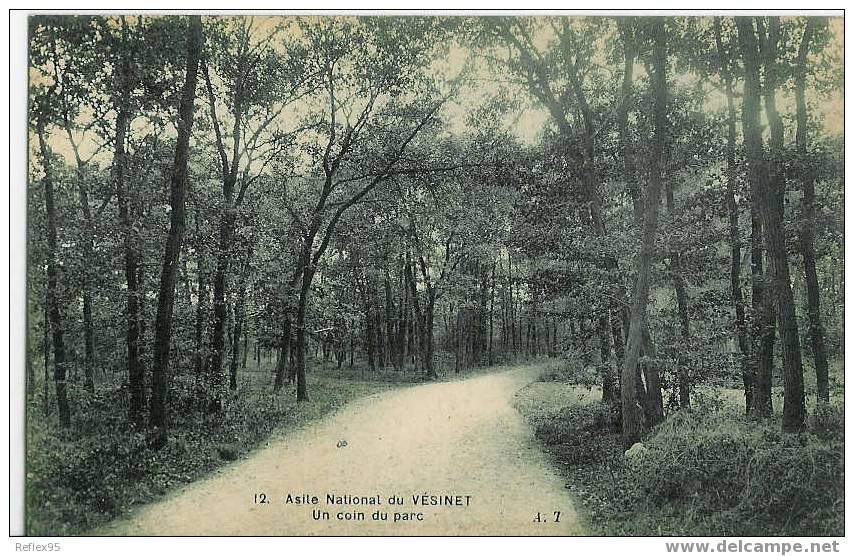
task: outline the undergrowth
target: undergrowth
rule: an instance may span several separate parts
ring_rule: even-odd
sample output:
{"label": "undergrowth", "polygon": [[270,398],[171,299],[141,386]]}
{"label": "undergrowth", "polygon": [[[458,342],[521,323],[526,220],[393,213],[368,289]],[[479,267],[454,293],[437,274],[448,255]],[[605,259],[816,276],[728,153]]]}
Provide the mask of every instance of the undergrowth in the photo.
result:
{"label": "undergrowth", "polygon": [[292,430],[340,407],[350,400],[392,387],[389,383],[322,378],[309,379],[311,402],[297,403],[292,392],[283,391],[279,394],[241,389],[228,395],[222,414],[215,418],[206,417],[203,410],[194,409],[195,397],[191,381],[177,377],[172,389],[170,434],[167,444],[158,450],[150,449],[147,433],[130,428],[121,407],[127,407],[122,389],[102,387],[90,394],[82,390],[73,392],[75,418],[69,430],[60,430],[55,424],[55,416],[44,416],[38,403],[29,406],[27,429],[26,520],[27,534],[41,536],[74,535],[87,532],[123,514],[136,505],[155,500],[175,488],[193,481],[255,448],[276,431]]}
{"label": "undergrowth", "polygon": [[[642,441],[645,449],[628,459],[621,444],[618,408],[577,398],[577,387],[552,383],[535,383],[519,393],[517,406],[533,424],[537,436],[566,475],[575,498],[584,505],[588,529],[601,535],[816,536],[843,535],[844,454],[842,410],[832,406],[821,407],[810,417],[807,431],[797,435],[781,433],[777,421],[759,422],[702,403],[692,410],[675,411]],[[540,404],[530,398],[550,400]]]}

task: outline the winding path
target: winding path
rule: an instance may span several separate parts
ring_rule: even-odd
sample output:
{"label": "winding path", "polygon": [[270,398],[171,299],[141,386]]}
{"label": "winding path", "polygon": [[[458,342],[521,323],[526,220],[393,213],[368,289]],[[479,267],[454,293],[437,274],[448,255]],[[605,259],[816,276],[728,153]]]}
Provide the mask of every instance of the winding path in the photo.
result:
{"label": "winding path", "polygon": [[[162,501],[141,507],[126,519],[110,523],[95,534],[116,535],[568,535],[584,533],[563,483],[537,444],[528,425],[512,407],[513,394],[536,378],[537,366],[523,366],[459,381],[428,384],[386,392],[360,399],[319,422],[281,438],[203,480],[190,484]],[[469,506],[414,506],[412,496],[425,494],[469,497]],[[326,494],[379,497],[380,505],[326,505]],[[317,496],[319,503],[306,505],[285,503],[287,494]],[[365,521],[338,519],[338,512],[365,512]],[[254,494],[262,492],[267,495],[268,504],[254,504]],[[389,496],[398,495],[406,501],[403,506],[389,505]],[[376,509],[389,515],[387,521],[370,519]],[[329,512],[329,519],[315,520],[312,511]],[[408,513],[412,519],[394,521],[394,513]],[[554,512],[560,512],[559,523],[554,522]],[[539,511],[542,522],[533,521]]]}

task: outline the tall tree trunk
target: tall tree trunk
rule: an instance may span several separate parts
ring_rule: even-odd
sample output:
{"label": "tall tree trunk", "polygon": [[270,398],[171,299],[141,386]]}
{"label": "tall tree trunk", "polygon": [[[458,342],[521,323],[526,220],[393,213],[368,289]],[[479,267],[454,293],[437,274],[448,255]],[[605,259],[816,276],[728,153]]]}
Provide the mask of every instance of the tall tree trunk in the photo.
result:
{"label": "tall tree trunk", "polygon": [[195,329],[194,370],[197,380],[201,380],[204,364],[204,349],[205,341],[203,334],[208,308],[209,295],[208,293],[206,264],[205,259],[205,242],[199,233],[199,212],[197,209],[195,217],[195,228],[197,239],[197,283],[198,281],[195,323]]}
{"label": "tall tree trunk", "polygon": [[607,312],[599,315],[597,322],[597,331],[599,338],[600,361],[602,378],[602,402],[607,403],[615,402],[617,398],[617,391],[614,370],[612,366],[611,343],[611,334],[610,325]]}
{"label": "tall tree trunk", "polygon": [[644,401],[643,406],[646,425],[650,428],[662,422],[664,417],[663,398],[661,383],[660,370],[653,362],[656,357],[655,347],[648,326],[645,326],[642,332],[641,348],[640,353],[651,360],[639,365],[640,370],[638,374],[639,394]]}
{"label": "tall tree trunk", "polygon": [[[119,61],[118,97],[116,109],[117,113],[115,126],[116,130],[114,142],[113,173],[119,217],[123,233],[124,266],[127,290],[126,315],[126,340],[128,379],[130,398],[128,410],[128,418],[136,427],[144,426],[144,408],[145,402],[144,369],[139,357],[140,318],[139,309],[139,290],[137,280],[138,254],[138,243],[125,180],[125,172],[126,158],[125,145],[130,115],[130,104],[132,61],[126,52]],[[123,43],[127,44],[130,30],[123,24]]]}
{"label": "tall tree trunk", "polygon": [[401,287],[403,298],[401,305],[400,312],[401,331],[400,350],[401,368],[405,370],[406,358],[411,351],[409,348],[411,341],[411,321],[410,317],[411,313],[409,291],[409,284],[404,265],[401,269]]}
{"label": "tall tree trunk", "polygon": [[539,354],[538,349],[538,290],[535,283],[531,283],[530,287],[532,291],[532,314],[530,326],[531,332],[531,355],[536,358]]}
{"label": "tall tree trunk", "polygon": [[156,443],[161,446],[165,441],[167,418],[166,400],[168,387],[168,369],[175,287],[185,226],[185,206],[187,167],[189,152],[189,140],[193,123],[195,95],[199,61],[202,45],[202,29],[201,16],[191,16],[186,48],[187,56],[186,76],[179,106],[179,127],[172,170],[170,194],[170,227],[166,242],[163,266],[160,279],[155,327],[154,349],[152,371],[152,390],[149,423],[155,432]]}
{"label": "tall tree trunk", "polygon": [[799,332],[788,264],[784,220],[785,174],[783,124],[776,107],[777,65],[776,58],[780,38],[779,17],[769,17],[768,38],[764,50],[765,81],[763,89],[766,114],[770,129],[769,152],[769,179],[763,197],[763,221],[766,230],[765,239],[771,261],[772,275],[783,356],[783,385],[784,391],[783,430],[790,432],[804,430],[806,417],[803,377],[803,371]]}
{"label": "tall tree trunk", "polygon": [[234,332],[232,340],[232,351],[230,364],[229,383],[230,390],[237,390],[237,375],[240,358],[240,344],[243,334],[245,311],[246,285],[246,274],[248,271],[250,253],[247,257],[244,268],[241,274],[240,283],[238,287],[237,297],[234,310]]}
{"label": "tall tree trunk", "polygon": [[643,204],[643,196],[638,185],[633,149],[628,127],[628,118],[632,103],[632,96],[634,69],[636,50],[633,26],[630,19],[620,19],[618,26],[624,49],[624,67],[621,94],[622,98],[618,114],[618,144],[623,160],[626,185],[632,202],[634,218],[637,223],[642,222],[644,209]]}
{"label": "tall tree trunk", "polygon": [[[302,278],[296,318],[296,351],[295,374],[297,389],[297,401],[309,401],[306,380],[306,334],[305,325],[307,305],[310,293],[311,282],[313,278],[313,271],[309,265],[310,263],[308,256],[304,257],[306,264],[302,265]],[[303,248],[310,249],[311,243],[309,241]]]}
{"label": "tall tree trunk", "polygon": [[[226,348],[226,331],[229,319],[227,298],[230,261],[232,246],[234,242],[237,212],[245,191],[246,182],[241,182],[241,189],[235,201],[235,190],[239,175],[241,129],[245,104],[244,74],[243,69],[245,61],[242,57],[238,65],[231,102],[233,111],[232,150],[230,163],[222,138],[219,119],[216,114],[216,103],[206,59],[202,60],[201,66],[208,96],[210,116],[214,126],[217,148],[221,165],[222,193],[218,244],[213,283],[213,321],[211,331],[211,351],[207,366],[209,399],[208,404],[209,412],[215,413],[221,410],[224,385],[223,367]],[[241,39],[248,40],[248,34]],[[242,179],[247,179],[245,172]]]}
{"label": "tall tree trunk", "polygon": [[[415,361],[425,363],[424,348],[424,341],[425,327],[422,309],[419,302],[413,269],[408,256],[405,270],[406,278],[410,292],[410,297],[412,301],[415,318],[415,330],[417,338],[413,343],[414,348],[416,352],[415,357]],[[416,373],[418,369],[418,365],[416,362]]]}
{"label": "tall tree trunk", "polygon": [[513,290],[513,273],[512,258],[510,253],[508,250],[508,284],[509,288],[508,292],[509,300],[509,305],[508,309],[510,328],[510,343],[512,347],[512,356],[515,361],[517,354],[516,331],[515,308]]}
{"label": "tall tree trunk", "polygon": [[[219,238],[213,284],[213,320],[211,332],[211,351],[208,363],[209,411],[218,412],[221,408],[221,400],[224,383],[223,364],[225,358],[226,330],[228,319],[228,305],[226,299],[231,246],[233,242],[235,216],[233,212],[231,195],[234,186],[233,182],[224,186],[225,193],[224,198],[223,213],[220,223]],[[226,182],[231,182],[230,178],[226,178]]]}
{"label": "tall tree trunk", "polygon": [[374,317],[374,331],[376,342],[377,364],[381,370],[385,368],[386,350],[386,342],[381,308],[383,304],[379,297],[375,287],[371,287],[372,291],[371,295],[374,300],[373,306],[374,310],[373,319]]}
{"label": "tall tree trunk", "polygon": [[148,292],[147,287],[145,271],[145,261],[139,252],[140,256],[137,262],[137,286],[139,294],[138,297],[138,311],[139,317],[138,321],[139,325],[138,356],[144,370],[146,367],[147,359],[146,348],[147,344],[146,340],[147,328],[147,310],[146,301]]}
{"label": "tall tree trunk", "polygon": [[661,168],[667,130],[666,38],[662,18],[656,18],[653,24],[654,35],[653,60],[655,71],[652,77],[652,86],[654,94],[653,120],[654,124],[654,135],[651,151],[649,181],[647,189],[642,243],[636,259],[637,281],[633,294],[631,317],[627,351],[622,370],[621,396],[623,419],[623,444],[629,447],[639,440],[644,430],[635,387],[638,361],[643,341],[643,332],[646,327],[646,318],[650,280],[650,271],[655,239],[657,232],[662,181]]}
{"label": "tall tree trunk", "polygon": [[50,377],[49,373],[50,365],[51,337],[50,314],[50,297],[48,293],[48,289],[46,286],[46,297],[44,302],[43,323],[43,352],[44,374],[43,379],[43,413],[46,417],[49,413],[50,407],[49,393]]}
{"label": "tall tree trunk", "polygon": [[488,366],[494,366],[494,350],[493,346],[494,332],[494,315],[495,293],[495,280],[496,262],[493,262],[490,279],[490,296],[489,319],[488,353]]}
{"label": "tall tree trunk", "polygon": [[28,404],[33,400],[35,393],[36,377],[33,359],[34,354],[31,339],[32,341],[32,330],[31,328],[32,320],[28,319],[27,329],[25,335],[25,354],[26,376],[26,396]]}
{"label": "tall tree trunk", "polygon": [[386,261],[386,266],[384,278],[385,308],[385,313],[386,335],[388,347],[388,358],[396,371],[400,371],[400,362],[398,356],[399,347],[398,342],[398,337],[395,330],[395,314],[394,299],[392,295],[391,282],[388,267]]}
{"label": "tall tree trunk", "polygon": [[809,324],[809,331],[816,375],[817,399],[822,402],[829,402],[828,377],[828,366],[824,340],[824,332],[820,307],[820,291],[817,276],[814,243],[815,215],[815,176],[813,164],[809,157],[808,146],[808,111],[805,97],[807,65],[807,58],[815,24],[814,18],[807,18],[805,30],[798,50],[797,65],[795,77],[796,119],[796,147],[799,159],[798,172],[803,192],[802,214],[799,238],[799,246],[804,263],[806,282]]}
{"label": "tall tree trunk", "polygon": [[242,369],[246,369],[247,367],[248,352],[249,342],[248,335],[248,331],[245,326],[245,321],[244,324],[243,341],[242,356],[241,354],[242,360],[241,365]]}
{"label": "tall tree trunk", "polygon": [[363,291],[363,302],[365,306],[364,312],[365,314],[364,320],[365,328],[364,345],[370,371],[374,373],[377,367],[376,354],[377,343],[376,338],[375,321],[368,291],[368,287],[366,282]]}
{"label": "tall tree trunk", "polygon": [[281,354],[276,366],[274,386],[274,392],[279,392],[283,387],[285,380],[285,375],[290,356],[291,340],[291,324],[290,315],[286,312],[283,318],[283,326],[281,340]]}
{"label": "tall tree trunk", "polygon": [[736,145],[736,113],[729,61],[726,56],[721,36],[721,26],[720,17],[714,19],[715,38],[722,78],[724,83],[727,101],[726,196],[729,225],[729,237],[731,253],[730,278],[730,290],[736,318],[736,334],[739,348],[745,399],[745,410],[749,415],[753,410],[756,372],[751,363],[750,339],[745,318],[745,304],[741,284],[741,242],[739,228],[739,213],[736,201],[737,180]]}
{"label": "tall tree trunk", "polygon": [[[689,348],[691,340],[687,290],[681,263],[681,253],[674,249],[670,254],[670,268],[677,305],[680,333],[683,343],[682,349],[679,353],[677,364],[677,378],[680,408],[690,408],[690,383],[685,352]],[[674,216],[675,210],[675,203],[672,182],[667,179],[666,191],[667,207],[669,215]]]}
{"label": "tall tree trunk", "polygon": [[47,266],[47,304],[52,340],[54,356],[54,370],[53,379],[55,384],[56,396],[60,428],[70,428],[71,420],[70,410],[67,396],[65,347],[64,340],[63,317],[57,294],[58,284],[58,259],[56,213],[55,197],[52,165],[45,135],[45,126],[43,117],[39,116],[37,131],[44,172],[43,178],[46,213],[47,217],[46,224],[48,255]]}
{"label": "tall tree trunk", "polygon": [[91,265],[93,260],[94,246],[94,228],[93,219],[88,197],[88,189],[85,179],[84,171],[85,163],[81,158],[77,144],[74,140],[70,121],[66,118],[64,127],[75,158],[76,166],[75,173],[79,202],[84,221],[84,231],[82,243],[84,260],[89,263],[81,271],[81,289],[83,301],[82,307],[84,331],[84,368],[85,386],[88,391],[94,391],[94,373],[95,361],[94,338],[92,311],[92,287],[93,283]]}
{"label": "tall tree trunk", "polygon": [[[621,91],[622,100],[618,114],[618,145],[623,159],[626,187],[632,202],[634,223],[639,233],[643,232],[645,215],[644,196],[639,183],[632,138],[628,126],[628,118],[632,108],[632,94],[634,75],[634,65],[638,55],[637,31],[631,17],[619,20],[618,27],[624,50],[624,67]],[[641,402],[648,420],[647,425],[651,426],[663,418],[663,404],[660,389],[659,371],[650,363],[638,368],[638,375],[635,380],[638,394],[642,397]],[[625,364],[625,353],[631,321],[630,307],[624,285],[620,281],[614,289],[615,293],[611,311],[611,324],[615,357],[618,365]],[[642,331],[641,356],[654,349],[646,320]],[[606,267],[613,273],[617,275],[618,267],[616,259],[610,256]],[[648,376],[646,386],[641,375]],[[604,224],[600,233],[604,235]]]}
{"label": "tall tree trunk", "polygon": [[756,377],[753,404],[756,414],[762,417],[770,417],[772,413],[771,380],[773,365],[774,328],[775,318],[772,294],[768,289],[763,264],[763,235],[768,233],[763,227],[762,216],[764,205],[762,197],[767,187],[766,182],[768,169],[765,159],[760,123],[761,101],[760,96],[761,92],[759,64],[755,34],[751,20],[747,18],[735,18],[745,67],[744,97],[742,111],[743,130],[751,194],[751,263],[754,334],[754,354]]}
{"label": "tall tree trunk", "polygon": [[433,379],[438,377],[434,365],[434,340],[433,336],[435,303],[435,292],[430,288],[427,292],[427,300],[425,309],[424,320],[425,320],[423,337],[424,345],[423,351],[424,355],[424,368],[427,377]]}

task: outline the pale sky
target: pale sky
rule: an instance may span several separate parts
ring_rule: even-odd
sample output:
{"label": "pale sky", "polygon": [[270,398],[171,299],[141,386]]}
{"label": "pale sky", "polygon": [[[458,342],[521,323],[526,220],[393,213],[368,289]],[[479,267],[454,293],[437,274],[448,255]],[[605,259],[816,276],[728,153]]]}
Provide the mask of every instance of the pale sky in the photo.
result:
{"label": "pale sky", "polygon": [[[430,69],[438,79],[452,78],[460,73],[467,61],[471,65],[473,79],[464,86],[459,97],[450,101],[442,111],[450,124],[450,133],[462,133],[466,127],[466,120],[471,111],[480,107],[488,100],[501,92],[507,92],[511,95],[523,95],[519,111],[504,116],[500,126],[526,144],[532,144],[536,142],[544,126],[550,124],[550,117],[546,110],[531,100],[523,86],[507,82],[507,76],[494,73],[483,58],[478,57],[470,49],[454,44],[449,47],[447,57],[436,59]],[[835,91],[833,97],[817,101],[818,118],[828,135],[841,135],[843,131],[843,91]],[[284,24],[286,33],[300,32],[293,17],[267,16],[256,16],[253,21],[253,36],[260,38],[269,34],[278,23]],[[64,155],[71,164],[73,160],[65,132],[54,129],[50,139],[51,146],[56,152]],[[830,48],[842,53],[843,18],[831,18],[830,23],[837,40]],[[778,102],[782,113],[794,113],[793,95],[780,94]],[[307,106],[301,107],[297,105],[289,109],[282,119],[293,122],[298,114],[306,112]],[[85,158],[95,147],[95,143],[91,140],[81,142],[81,151]],[[535,41],[540,48],[545,48],[549,40],[546,31],[540,36],[535,36]],[[716,99],[712,93],[709,107],[714,109],[716,104],[722,107],[723,97]],[[635,71],[636,80],[641,78],[643,72],[640,64]],[[37,72],[31,71],[31,82],[37,82],[40,78]],[[143,126],[143,120],[137,119],[136,126]],[[102,162],[109,163],[109,158],[104,158]]]}

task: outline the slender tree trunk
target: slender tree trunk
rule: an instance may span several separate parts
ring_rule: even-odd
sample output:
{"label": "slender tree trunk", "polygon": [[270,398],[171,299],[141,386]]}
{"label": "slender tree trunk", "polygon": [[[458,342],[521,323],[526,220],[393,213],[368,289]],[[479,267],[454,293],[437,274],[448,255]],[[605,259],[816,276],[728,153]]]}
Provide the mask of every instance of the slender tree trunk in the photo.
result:
{"label": "slender tree trunk", "polygon": [[517,354],[516,331],[516,322],[513,289],[513,271],[512,258],[510,253],[508,250],[508,274],[509,296],[509,308],[510,336],[510,342],[512,346],[512,356],[515,361]]}
{"label": "slender tree trunk", "polygon": [[[644,196],[639,183],[633,144],[628,124],[628,118],[632,108],[634,65],[638,55],[638,50],[635,26],[629,18],[619,21],[619,31],[623,42],[624,56],[624,68],[622,86],[622,100],[618,117],[618,146],[623,157],[626,188],[632,201],[634,223],[639,233],[643,234],[645,213]],[[648,363],[640,367],[635,381],[647,419],[647,425],[652,426],[663,418],[663,406],[658,369]],[[629,305],[624,285],[620,283],[614,288],[615,294],[611,310],[611,324],[615,355],[618,365],[625,364],[625,353],[631,321]],[[641,355],[651,355],[647,352],[655,349],[645,320],[642,335]],[[608,263],[608,269],[612,271],[618,270],[617,260],[611,257]],[[646,386],[640,375],[648,377]],[[603,225],[600,234],[605,234]],[[687,382],[682,380],[683,386]]]}
{"label": "slender tree trunk", "polygon": [[[220,223],[219,240],[217,254],[217,260],[213,283],[213,320],[211,334],[211,352],[208,364],[209,392],[209,411],[218,412],[221,408],[222,389],[224,385],[223,364],[225,358],[226,332],[226,327],[228,320],[228,306],[226,299],[231,246],[233,242],[235,216],[233,212],[231,195],[234,186],[233,182],[224,186],[225,193],[224,198],[223,213]],[[226,182],[231,182],[230,178],[226,178]]]}
{"label": "slender tree trunk", "polygon": [[539,341],[538,336],[538,291],[535,283],[531,283],[532,295],[532,315],[530,324],[531,334],[531,355],[536,358],[539,355],[538,350],[538,345]]}
{"label": "slender tree trunk", "polygon": [[820,290],[817,276],[814,243],[815,215],[815,174],[812,161],[809,159],[807,126],[808,122],[808,111],[805,98],[807,65],[807,57],[815,23],[814,18],[807,18],[805,30],[799,47],[795,77],[796,117],[797,124],[796,135],[796,147],[799,159],[798,173],[801,183],[803,194],[801,224],[799,238],[799,246],[804,262],[806,284],[810,339],[816,374],[817,399],[822,402],[829,402],[828,377],[828,367],[820,305]]}
{"label": "slender tree trunk", "polygon": [[197,210],[195,220],[196,224],[197,246],[197,277],[198,285],[195,322],[194,370],[196,378],[201,380],[204,364],[204,347],[205,343],[203,335],[208,308],[209,296],[207,282],[207,271],[205,267],[205,243],[203,238],[199,234],[199,229],[198,225],[199,217],[199,213]]}
{"label": "slender tree trunk", "polygon": [[180,258],[180,268],[179,279],[182,284],[182,287],[184,296],[184,300],[188,308],[193,307],[193,291],[192,280],[189,271],[187,261],[187,257]]}
{"label": "slender tree trunk", "polygon": [[[35,393],[36,377],[33,359],[32,336],[32,330],[31,328],[32,320],[28,318],[25,336],[25,353],[26,375],[26,396],[28,404],[33,400]],[[30,287],[29,291],[32,291]]]}
{"label": "slender tree trunk", "polygon": [[493,347],[494,331],[494,315],[495,293],[495,279],[496,263],[493,262],[490,280],[490,297],[489,320],[488,354],[488,366],[494,366],[494,351]]}
{"label": "slender tree trunk", "polygon": [[253,360],[257,369],[260,369],[260,340],[256,337],[253,344],[254,344]]}
{"label": "slender tree trunk", "polygon": [[783,123],[776,110],[777,50],[780,38],[779,17],[769,17],[769,28],[768,39],[764,49],[765,81],[763,89],[766,113],[770,129],[769,152],[769,178],[763,197],[763,221],[766,230],[765,239],[771,262],[772,274],[783,358],[783,385],[784,391],[783,430],[793,433],[804,429],[806,419],[801,348],[788,262],[784,221],[784,201],[786,184],[783,145]]}
{"label": "slender tree trunk", "polygon": [[[677,301],[679,316],[681,337],[685,343],[683,348],[688,349],[691,341],[690,330],[690,323],[688,309],[688,299],[687,290],[684,277],[681,270],[681,255],[676,252],[671,260],[673,266],[674,278],[674,285]],[[679,364],[678,373],[678,383],[680,407],[685,408],[690,407],[690,379],[687,364],[684,360]]]}
{"label": "slender tree trunk", "polygon": [[[130,389],[130,404],[128,412],[130,420],[138,426],[143,426],[143,409],[145,405],[145,374],[139,355],[140,322],[139,299],[139,286],[137,282],[137,271],[138,264],[136,239],[129,216],[129,210],[126,201],[119,201],[119,214],[125,213],[122,219],[125,223],[125,252],[124,256],[125,270],[125,279],[127,283],[127,323],[126,338],[128,358],[128,377]],[[117,139],[117,144],[124,142]],[[125,209],[120,208],[124,203]]]}
{"label": "slender tree trunk", "polygon": [[[302,281],[298,305],[296,323],[296,367],[297,401],[309,401],[306,380],[306,361],[305,357],[306,347],[306,337],[305,322],[306,312],[310,291],[311,282],[313,278],[313,272],[309,265],[308,257],[305,257],[307,263],[303,266]],[[308,243],[305,248],[310,248],[311,243]]]}
{"label": "slender tree trunk", "polygon": [[761,101],[760,97],[761,91],[756,37],[751,20],[747,18],[735,18],[745,67],[745,81],[742,114],[743,132],[748,165],[748,175],[751,192],[751,256],[752,296],[755,346],[753,350],[756,372],[753,406],[757,415],[763,417],[770,417],[772,413],[771,380],[773,365],[774,327],[775,318],[772,294],[767,288],[766,277],[763,268],[763,237],[767,232],[763,227],[762,216],[764,203],[762,197],[767,186],[768,168],[765,160],[760,123]]}
{"label": "slender tree trunk", "polygon": [[376,346],[377,348],[375,325],[374,317],[368,293],[367,292],[368,287],[366,283],[363,290],[363,301],[365,305],[365,316],[364,320],[365,328],[364,345],[369,367],[371,372],[375,373],[377,368],[376,355]]}
{"label": "slender tree trunk", "polygon": [[462,309],[458,309],[456,315],[454,331],[454,346],[455,368],[455,374],[459,373],[463,364],[462,359],[462,322],[463,314]]}
{"label": "slender tree trunk", "polygon": [[[122,90],[116,120],[115,148],[113,166],[119,217],[123,230],[124,262],[127,291],[127,311],[126,336],[127,360],[130,400],[128,411],[129,420],[137,426],[142,427],[144,423],[144,407],[145,403],[144,370],[139,357],[139,342],[140,336],[139,291],[137,279],[138,255],[138,245],[125,182],[125,143],[128,124],[130,117],[128,104],[130,91]],[[130,60],[125,59],[121,61],[123,81],[129,80]],[[123,83],[123,88],[129,87]]]}
{"label": "slender tree trunk", "polygon": [[411,320],[410,318],[411,312],[409,290],[409,284],[406,271],[406,265],[408,265],[408,260],[401,268],[401,287],[403,294],[403,300],[401,304],[401,315],[400,320],[402,325],[401,330],[402,337],[400,343],[400,348],[401,368],[405,370],[406,360],[411,351],[410,347],[411,341]]}
{"label": "slender tree trunk", "polygon": [[283,321],[283,327],[281,339],[282,345],[280,358],[277,362],[275,375],[274,388],[274,392],[279,392],[284,385],[287,365],[290,357],[291,339],[291,324],[290,315],[286,312]]}
{"label": "slender tree trunk", "polygon": [[252,248],[247,249],[243,266],[239,274],[239,281],[237,287],[237,297],[233,311],[233,332],[231,335],[231,354],[229,370],[229,390],[237,390],[237,374],[240,363],[240,344],[244,334],[245,307],[246,295],[246,282],[252,256]]}
{"label": "slender tree trunk", "polygon": [[640,383],[639,394],[644,401],[644,414],[646,425],[650,428],[662,422],[664,417],[663,408],[663,397],[661,385],[660,371],[653,362],[656,357],[655,347],[648,326],[645,326],[642,332],[641,355],[652,360],[639,365],[641,371],[638,375],[638,382]]}
{"label": "slender tree trunk", "polygon": [[[406,270],[405,268],[407,282],[409,285],[411,299],[415,316],[415,328],[417,339],[413,343],[416,353],[415,361],[425,362],[424,349],[425,322],[419,301],[412,265],[407,259]],[[416,372],[418,366],[416,363]]]}
{"label": "slender tree trunk", "polygon": [[666,38],[662,18],[656,18],[653,24],[654,35],[653,54],[654,75],[652,77],[652,86],[654,94],[653,118],[654,122],[654,135],[651,152],[649,181],[647,189],[644,223],[641,247],[636,259],[637,281],[634,291],[631,312],[631,320],[627,351],[622,370],[621,396],[623,419],[623,444],[629,447],[639,440],[644,430],[635,387],[638,361],[643,341],[650,283],[650,274],[655,238],[657,231],[662,180],[661,168],[667,130]]}
{"label": "slender tree trunk", "polygon": [[46,417],[49,413],[50,407],[49,391],[50,379],[49,373],[50,367],[51,337],[50,314],[50,297],[47,292],[48,288],[46,286],[46,298],[44,304],[43,325],[44,329],[43,334],[43,361],[44,365],[43,386],[43,412]]}
{"label": "slender tree trunk", "polygon": [[437,374],[434,367],[434,340],[433,336],[435,301],[435,293],[432,288],[427,291],[428,297],[426,305],[424,319],[425,321],[423,339],[424,337],[424,368],[427,377],[433,379],[437,378]]}
{"label": "slender tree trunk", "polygon": [[70,122],[66,119],[65,128],[76,162],[76,179],[80,206],[84,221],[84,231],[82,243],[84,260],[91,262],[82,269],[81,278],[81,289],[83,301],[82,307],[84,331],[84,366],[85,388],[90,392],[94,391],[94,373],[95,361],[94,338],[92,311],[92,290],[91,261],[93,261],[94,245],[94,225],[88,197],[88,188],[85,181],[84,170],[85,163],[80,156],[78,148],[73,138]]}
{"label": "slender tree trunk", "polygon": [[[688,374],[687,362],[685,358],[685,350],[689,349],[691,340],[687,290],[681,264],[681,253],[675,250],[670,252],[670,270],[672,277],[677,304],[680,334],[683,342],[682,350],[680,351],[677,363],[677,378],[680,407],[685,408],[690,407],[690,382]],[[675,212],[675,203],[672,183],[668,179],[666,187],[666,195],[668,212],[672,217]]]}
{"label": "slender tree trunk", "polygon": [[605,403],[611,403],[617,401],[617,391],[614,370],[612,366],[611,349],[611,334],[609,321],[607,313],[602,313],[597,320],[597,331],[599,338],[600,360],[602,379],[602,401]]}
{"label": "slender tree trunk", "polygon": [[388,346],[388,357],[396,372],[400,370],[400,362],[398,358],[399,345],[394,323],[396,311],[394,305],[394,299],[392,295],[391,281],[387,265],[384,278],[385,308],[386,334]]}
{"label": "slender tree trunk", "polygon": [[[227,296],[231,252],[235,236],[235,226],[238,208],[245,190],[245,182],[241,182],[241,190],[235,202],[235,188],[237,184],[241,157],[240,152],[241,128],[245,103],[244,74],[242,69],[246,60],[241,58],[237,70],[231,102],[233,110],[233,129],[232,133],[233,149],[230,164],[220,133],[219,120],[216,114],[216,104],[206,59],[202,61],[201,68],[203,73],[208,96],[210,115],[214,125],[221,167],[222,190],[221,209],[216,264],[213,281],[213,321],[211,331],[211,352],[207,364],[209,382],[208,386],[209,398],[208,402],[209,412],[215,413],[221,410],[224,384],[223,364],[225,359],[226,343],[226,331],[229,319]],[[241,39],[248,40],[248,34]],[[245,172],[242,179],[246,179]]]}
{"label": "slender tree trunk", "polygon": [[383,304],[377,294],[376,289],[372,287],[372,296],[374,300],[373,309],[374,327],[374,331],[377,349],[376,350],[377,357],[376,358],[378,367],[382,370],[385,366],[386,351],[384,329],[381,308]]}
{"label": "slender tree trunk", "polygon": [[740,360],[745,396],[745,410],[749,415],[753,410],[756,372],[751,364],[750,341],[745,315],[745,304],[741,284],[741,242],[739,228],[739,213],[736,201],[737,179],[736,148],[736,113],[729,62],[725,54],[721,36],[720,18],[716,17],[714,23],[716,44],[727,100],[726,196],[729,224],[729,236],[731,252],[730,279],[730,290],[736,318],[736,333],[740,354]]}
{"label": "slender tree trunk", "polygon": [[137,286],[139,294],[138,297],[138,313],[139,317],[138,321],[139,325],[138,356],[143,369],[146,369],[147,358],[146,349],[147,343],[146,339],[147,329],[147,308],[146,304],[147,294],[147,287],[145,271],[145,261],[140,254],[137,264]]}
{"label": "slender tree trunk", "polygon": [[[243,333],[244,320],[245,316],[246,278],[245,274],[248,269],[244,269],[238,289],[237,297],[234,312],[234,319],[235,323],[232,341],[232,354],[230,363],[229,386],[231,390],[237,390],[237,376],[240,358],[240,344]],[[245,265],[248,267],[248,260]]]}
{"label": "slender tree trunk", "polygon": [[291,282],[291,287],[295,287],[298,282],[300,285],[299,300],[297,304],[296,324],[296,343],[292,373],[297,387],[297,401],[305,402],[309,401],[308,394],[308,387],[306,383],[306,367],[305,354],[306,350],[305,317],[308,306],[308,300],[311,293],[311,282],[314,278],[314,270],[311,259],[311,247],[314,242],[314,233],[309,233],[303,239],[298,270]]}
{"label": "slender tree trunk", "polygon": [[[753,312],[753,344],[752,348],[755,372],[755,383],[753,395],[753,405],[755,414],[761,417],[770,417],[773,412],[772,391],[773,356],[775,339],[775,324],[776,320],[771,292],[768,290],[766,273],[763,267],[763,233],[760,208],[751,206],[751,289]],[[760,202],[758,198],[760,192],[756,191],[756,205]]]}
{"label": "slender tree trunk", "polygon": [[167,237],[158,295],[152,371],[152,391],[149,424],[154,429],[159,446],[165,442],[167,419],[168,364],[171,341],[174,295],[185,226],[185,204],[189,140],[193,123],[195,95],[199,61],[202,45],[202,29],[201,16],[191,16],[186,48],[187,56],[186,76],[179,106],[179,126],[172,171],[170,195],[170,229]]}
{"label": "slender tree trunk", "polygon": [[47,303],[54,356],[54,373],[53,378],[55,385],[60,428],[69,428],[71,423],[70,409],[67,397],[65,347],[64,340],[63,317],[57,294],[58,286],[58,257],[56,215],[55,197],[52,165],[45,135],[44,118],[40,116],[37,125],[38,140],[43,163],[44,177],[43,182],[47,220],[46,224],[48,253],[47,268]]}
{"label": "slender tree trunk", "polygon": [[241,365],[242,369],[247,369],[248,349],[249,345],[248,334],[248,330],[244,329],[243,337],[242,360]]}
{"label": "slender tree trunk", "polygon": [[624,67],[621,91],[622,99],[618,114],[618,144],[623,160],[626,185],[632,202],[634,217],[636,222],[642,222],[644,209],[643,204],[643,196],[638,185],[634,156],[628,125],[628,117],[631,110],[634,73],[634,65],[636,57],[636,50],[634,36],[634,30],[630,20],[626,19],[619,22],[619,30],[624,50]]}

